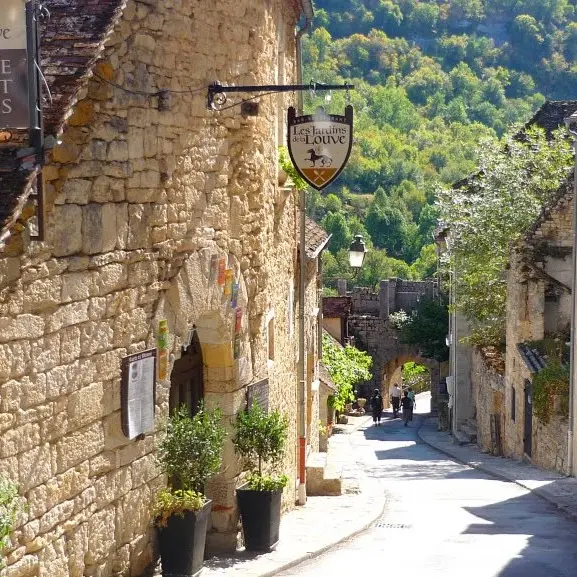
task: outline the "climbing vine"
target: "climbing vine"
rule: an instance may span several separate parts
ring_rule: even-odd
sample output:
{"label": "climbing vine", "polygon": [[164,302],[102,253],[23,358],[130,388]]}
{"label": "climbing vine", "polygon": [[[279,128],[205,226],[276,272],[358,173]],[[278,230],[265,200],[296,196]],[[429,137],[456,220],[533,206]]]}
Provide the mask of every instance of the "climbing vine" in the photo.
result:
{"label": "climbing vine", "polygon": [[354,400],[354,394],[353,385],[363,381],[370,380],[371,376],[370,368],[372,364],[372,358],[365,352],[361,351],[355,347],[348,345],[344,347],[340,346],[336,341],[326,334],[323,337],[323,362],[337,388],[337,392],[334,396],[332,404],[335,409],[342,412],[346,404]]}
{"label": "climbing vine", "polygon": [[[570,370],[568,365],[563,365],[557,360],[553,360],[533,377],[532,384],[532,396],[533,412],[545,425],[549,422],[551,417],[557,410],[560,415],[564,417],[568,417],[569,407],[569,386]],[[556,400],[560,404],[556,407]]]}
{"label": "climbing vine", "polygon": [[540,421],[545,424],[549,422],[552,415],[556,413],[564,417],[568,417],[569,407],[570,370],[569,365],[570,355],[569,351],[570,331],[568,326],[554,335],[550,335],[540,340],[526,343],[534,352],[539,354],[548,364],[535,375],[532,380],[532,398],[533,412]]}

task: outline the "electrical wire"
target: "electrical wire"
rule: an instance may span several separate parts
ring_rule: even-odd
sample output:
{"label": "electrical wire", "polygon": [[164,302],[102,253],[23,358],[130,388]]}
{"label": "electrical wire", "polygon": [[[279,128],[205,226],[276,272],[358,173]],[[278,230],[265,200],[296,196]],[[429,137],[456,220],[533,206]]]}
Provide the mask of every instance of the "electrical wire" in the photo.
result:
{"label": "electrical wire", "polygon": [[[208,90],[209,86],[204,86],[196,88],[192,88],[187,90],[179,90],[163,89],[153,92],[144,91],[136,89],[129,89],[106,78],[96,72],[93,73],[95,77],[112,86],[127,93],[150,97],[158,97],[165,93],[178,94],[194,94]],[[270,91],[268,92],[260,93],[252,97],[241,100],[241,101],[221,108],[217,108],[216,111],[222,112],[256,99],[262,97],[280,93],[283,91]]]}
{"label": "electrical wire", "polygon": [[163,89],[153,92],[144,91],[136,89],[129,89],[106,78],[96,72],[93,73],[95,77],[112,86],[127,93],[150,97],[157,97],[165,93],[180,94],[193,94],[208,90],[207,86],[198,87],[185,90],[179,90]]}

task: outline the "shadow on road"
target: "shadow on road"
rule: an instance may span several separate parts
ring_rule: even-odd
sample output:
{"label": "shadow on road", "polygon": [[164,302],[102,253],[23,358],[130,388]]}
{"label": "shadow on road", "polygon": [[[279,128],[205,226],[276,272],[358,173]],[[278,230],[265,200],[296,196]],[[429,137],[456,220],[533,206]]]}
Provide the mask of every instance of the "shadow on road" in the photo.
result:
{"label": "shadow on road", "polygon": [[473,507],[465,507],[465,510],[479,518],[489,522],[471,524],[464,532],[465,534],[498,535],[527,535],[526,547],[498,573],[496,577],[574,577],[577,564],[577,554],[575,550],[575,524],[559,514],[553,505],[529,493],[521,496],[485,506]]}

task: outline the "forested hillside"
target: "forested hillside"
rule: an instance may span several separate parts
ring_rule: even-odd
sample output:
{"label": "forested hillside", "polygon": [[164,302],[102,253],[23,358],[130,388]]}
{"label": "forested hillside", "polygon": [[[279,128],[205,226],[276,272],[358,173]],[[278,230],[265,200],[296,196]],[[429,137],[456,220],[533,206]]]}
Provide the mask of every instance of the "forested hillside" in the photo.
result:
{"label": "forested hillside", "polygon": [[[355,109],[355,144],[348,166],[328,194],[311,193],[309,200],[310,214],[332,234],[331,252],[325,259],[327,285],[332,286],[337,276],[350,276],[344,250],[355,232],[369,238],[373,248],[358,281],[369,286],[392,274],[416,279],[434,273],[435,255],[431,236],[435,224],[434,191],[436,182],[450,184],[475,170],[479,143],[500,137],[516,123],[525,122],[545,99],[577,99],[577,9],[567,0],[316,0],[315,28],[304,44],[305,77],[321,82],[353,82],[357,88],[348,96]],[[311,106],[322,104],[335,112],[343,109],[347,95],[338,92],[328,104],[319,97],[308,98]]]}

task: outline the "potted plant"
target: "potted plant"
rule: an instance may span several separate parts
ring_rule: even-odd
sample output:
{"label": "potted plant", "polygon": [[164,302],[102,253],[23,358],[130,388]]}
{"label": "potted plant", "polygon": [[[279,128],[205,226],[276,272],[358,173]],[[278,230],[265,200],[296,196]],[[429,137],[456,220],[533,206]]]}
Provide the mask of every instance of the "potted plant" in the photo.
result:
{"label": "potted plant", "polygon": [[19,513],[25,510],[25,502],[23,498],[18,495],[18,490],[15,484],[7,479],[0,477],[0,568],[4,567],[3,552],[10,544],[10,536],[13,531]]}
{"label": "potted plant", "polygon": [[288,418],[277,411],[267,414],[256,401],[249,408],[238,413],[235,424],[236,431],[233,440],[236,452],[243,458],[244,471],[248,471],[247,483],[237,489],[237,497],[241,518],[246,549],[250,551],[269,551],[278,544],[279,536],[282,491],[288,482],[288,476],[277,474],[284,454],[288,428]]}
{"label": "potted plant", "polygon": [[194,576],[199,574],[202,568],[208,520],[212,503],[204,494],[204,487],[207,480],[218,472],[221,466],[223,445],[226,433],[221,424],[222,413],[219,409],[207,410],[201,404],[196,415],[191,416],[188,408],[183,405],[172,413],[167,423],[166,432],[159,444],[157,457],[161,470],[168,475],[169,486],[158,494],[153,513],[158,530],[159,544],[163,573],[165,577],[176,575]]}

